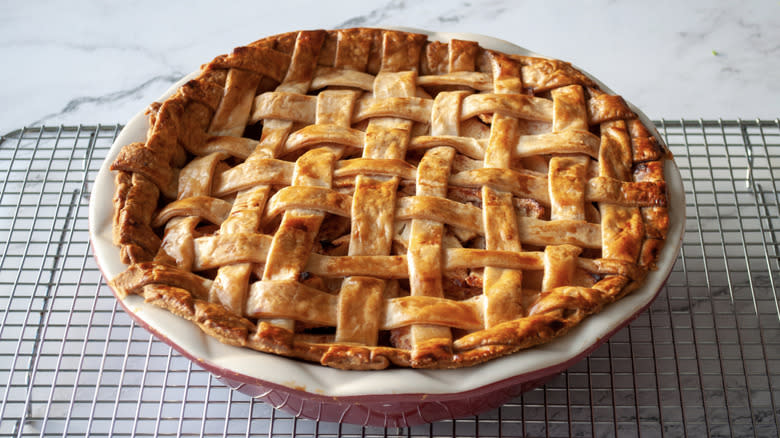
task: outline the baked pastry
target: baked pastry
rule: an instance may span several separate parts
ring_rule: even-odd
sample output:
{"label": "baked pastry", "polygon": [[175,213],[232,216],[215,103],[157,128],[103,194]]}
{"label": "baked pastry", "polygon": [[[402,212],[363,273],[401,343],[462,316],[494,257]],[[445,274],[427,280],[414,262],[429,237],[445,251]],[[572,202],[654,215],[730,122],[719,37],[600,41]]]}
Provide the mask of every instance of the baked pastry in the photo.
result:
{"label": "baked pastry", "polygon": [[362,29],[293,32],[265,38],[214,59],[164,102],[150,105],[147,141],[125,145],[111,166],[115,174],[113,238],[128,269],[109,281],[119,298],[134,294],[198,325],[203,331],[225,343],[347,369],[380,369],[388,367],[450,368],[472,365],[555,339],[608,304],[635,290],[653,267],[668,231],[664,162],[670,155],[621,97],[604,93],[595,82],[566,62],[494,52],[470,41],[430,42],[426,36],[390,30]]}

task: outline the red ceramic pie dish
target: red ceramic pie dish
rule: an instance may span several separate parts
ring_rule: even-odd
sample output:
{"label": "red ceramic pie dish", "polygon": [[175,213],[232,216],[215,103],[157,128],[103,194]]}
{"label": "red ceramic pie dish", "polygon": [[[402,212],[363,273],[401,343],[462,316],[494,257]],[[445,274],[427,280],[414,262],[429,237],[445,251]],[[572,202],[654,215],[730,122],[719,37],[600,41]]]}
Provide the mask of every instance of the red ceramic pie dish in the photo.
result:
{"label": "red ceramic pie dish", "polygon": [[[474,415],[499,406],[519,394],[542,384],[586,356],[645,310],[659,294],[677,258],[684,232],[685,210],[684,191],[679,171],[672,160],[667,160],[664,171],[668,195],[669,228],[666,242],[658,258],[656,270],[650,273],[640,288],[584,320],[565,335],[550,342],[478,365],[459,369],[429,370],[391,368],[377,371],[346,371],[223,344],[204,334],[194,324],[145,302],[141,296],[117,297],[125,311],[137,322],[157,337],[234,389],[268,403],[274,407],[302,418],[373,426],[400,427]],[[90,201],[89,228],[93,252],[105,278],[112,279],[126,268],[119,258],[119,249],[112,244],[112,200],[114,184],[110,166],[123,145],[145,139],[148,121],[146,115],[140,113],[128,122],[112,147],[96,179]],[[414,29],[415,32],[428,34],[429,38],[447,41],[453,38],[478,41],[483,47],[509,53],[539,56],[520,47],[501,41],[477,35],[431,33]],[[653,124],[636,108],[632,108],[648,128]],[[161,98],[169,97],[188,77],[184,79]],[[664,142],[655,132],[658,142]],[[604,91],[610,90],[599,83]]]}
{"label": "red ceramic pie dish", "polygon": [[[500,380],[467,391],[435,394],[423,392],[396,394],[375,394],[340,396],[332,396],[306,391],[305,387],[286,386],[237,372],[192,355],[190,351],[165,336],[147,323],[120,300],[125,311],[138,323],[164,342],[212,374],[219,380],[231,388],[297,417],[320,421],[337,422],[366,426],[389,427],[405,427],[445,420],[473,416],[500,406],[522,393],[538,387],[584,358],[641,314],[650,305],[652,301],[579,354],[551,366]],[[394,379],[383,375],[387,371],[373,371],[378,379]],[[480,365],[469,371],[479,372]],[[277,358],[281,361],[293,361],[285,358]],[[339,371],[348,374],[356,371]],[[658,289],[652,299],[662,290]]]}

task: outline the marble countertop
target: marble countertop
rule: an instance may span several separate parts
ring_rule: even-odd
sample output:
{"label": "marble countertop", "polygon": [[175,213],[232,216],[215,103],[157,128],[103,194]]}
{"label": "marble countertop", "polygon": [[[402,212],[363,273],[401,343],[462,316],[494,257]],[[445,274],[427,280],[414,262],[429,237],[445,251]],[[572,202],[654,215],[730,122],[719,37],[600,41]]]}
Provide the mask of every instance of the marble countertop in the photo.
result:
{"label": "marble countertop", "polygon": [[438,31],[479,33],[503,39],[545,55],[567,60],[599,78],[654,119],[703,118],[776,118],[780,116],[780,4],[777,0],[732,2],[727,0],[654,2],[595,0],[583,2],[474,1],[428,0],[423,2],[394,0],[355,0],[328,2],[288,0],[272,2],[248,1],[222,2],[173,1],[109,2],[94,0],[81,0],[66,2],[3,2],[0,7],[0,56],[7,68],[0,69],[0,134],[25,126],[71,124],[124,123],[180,78],[217,55],[265,36],[296,29],[362,26],[409,26]]}

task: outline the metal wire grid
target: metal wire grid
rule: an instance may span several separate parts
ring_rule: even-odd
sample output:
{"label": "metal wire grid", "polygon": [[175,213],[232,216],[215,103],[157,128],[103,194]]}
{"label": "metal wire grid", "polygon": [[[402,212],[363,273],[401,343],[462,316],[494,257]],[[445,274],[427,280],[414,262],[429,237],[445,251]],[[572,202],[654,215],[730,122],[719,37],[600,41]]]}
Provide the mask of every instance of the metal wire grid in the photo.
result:
{"label": "metal wire grid", "polygon": [[680,166],[686,190],[687,223],[682,252],[664,290],[648,311],[590,355],[545,385],[481,416],[402,429],[385,429],[300,420],[232,390],[148,334],[120,310],[97,269],[88,244],[87,211],[91,184],[120,126],[97,126],[26,128],[3,136],[0,147],[0,309],[0,393],[0,436],[267,436],[271,437],[392,436],[778,436],[780,429],[780,308],[777,297],[780,280],[780,197],[774,168],[780,168],[780,121],[662,121],[656,122]]}

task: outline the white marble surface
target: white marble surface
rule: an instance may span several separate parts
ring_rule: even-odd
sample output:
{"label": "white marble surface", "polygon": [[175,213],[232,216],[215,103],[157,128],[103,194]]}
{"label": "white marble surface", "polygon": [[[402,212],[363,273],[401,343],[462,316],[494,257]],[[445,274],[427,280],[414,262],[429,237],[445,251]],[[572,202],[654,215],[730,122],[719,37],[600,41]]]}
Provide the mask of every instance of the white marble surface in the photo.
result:
{"label": "white marble surface", "polygon": [[780,118],[780,4],[777,0],[731,1],[625,1],[594,0],[582,2],[409,0],[355,0],[332,2],[287,0],[218,2],[158,1],[129,2],[82,0],[65,2],[0,2],[0,58],[5,66],[0,71],[0,134],[25,126],[69,124],[122,123],[159,96],[173,82],[215,56],[264,36],[296,29],[354,26],[410,26],[439,31],[478,33],[504,39],[540,53],[570,61],[593,74],[644,111],[650,118]]}

